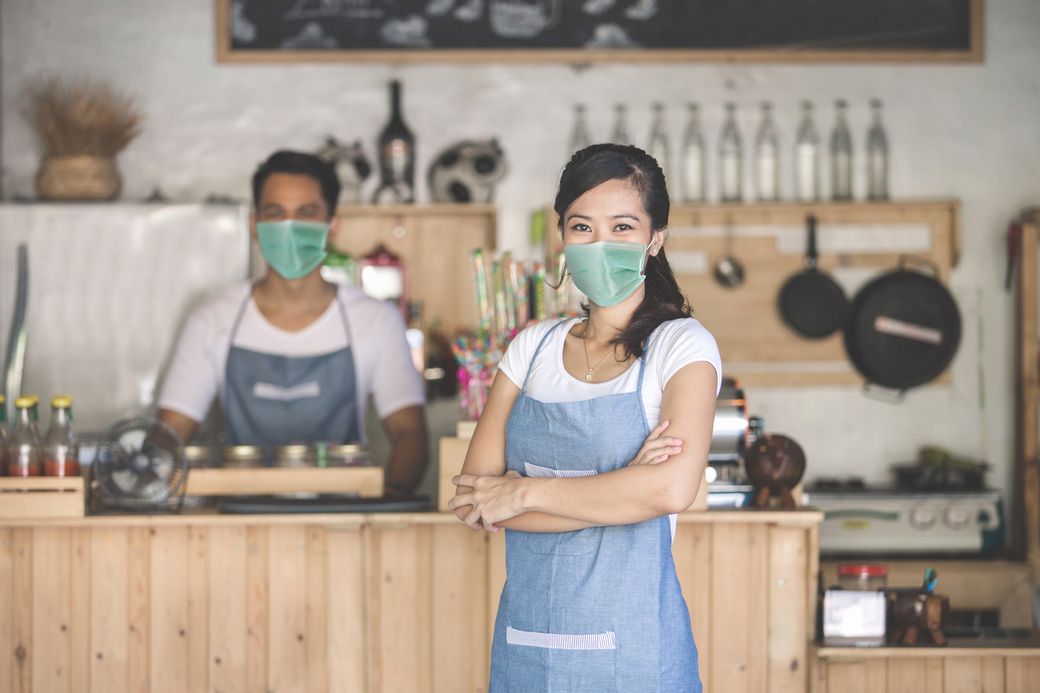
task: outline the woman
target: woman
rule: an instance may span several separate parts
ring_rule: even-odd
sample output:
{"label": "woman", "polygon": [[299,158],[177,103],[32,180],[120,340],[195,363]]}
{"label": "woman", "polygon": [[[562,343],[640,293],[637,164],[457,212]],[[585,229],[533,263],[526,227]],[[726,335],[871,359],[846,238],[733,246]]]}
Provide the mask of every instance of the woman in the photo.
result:
{"label": "woman", "polygon": [[701,691],[689,616],[670,554],[676,514],[692,505],[709,451],[721,367],[715,340],[691,315],[662,250],[670,206],[663,174],[654,159],[636,147],[600,143],[577,152],[563,172],[554,206],[560,219],[566,265],[577,287],[589,298],[587,317],[539,323],[519,333],[508,349],[475,432],[450,506],[472,529],[507,529],[507,577],[496,619],[489,690],[493,693],[565,692],[670,693]]}

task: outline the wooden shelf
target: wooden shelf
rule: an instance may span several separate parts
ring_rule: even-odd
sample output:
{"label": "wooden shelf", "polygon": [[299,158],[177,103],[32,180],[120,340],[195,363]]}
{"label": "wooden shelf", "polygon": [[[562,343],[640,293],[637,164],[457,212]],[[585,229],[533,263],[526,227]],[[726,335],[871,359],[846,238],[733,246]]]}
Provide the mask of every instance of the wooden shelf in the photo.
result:
{"label": "wooden shelf", "polygon": [[234,468],[192,469],[187,477],[186,495],[214,496],[219,495],[243,495],[305,493],[348,493],[355,492],[362,497],[380,497],[383,493],[383,469],[379,467],[339,467],[335,468]]}

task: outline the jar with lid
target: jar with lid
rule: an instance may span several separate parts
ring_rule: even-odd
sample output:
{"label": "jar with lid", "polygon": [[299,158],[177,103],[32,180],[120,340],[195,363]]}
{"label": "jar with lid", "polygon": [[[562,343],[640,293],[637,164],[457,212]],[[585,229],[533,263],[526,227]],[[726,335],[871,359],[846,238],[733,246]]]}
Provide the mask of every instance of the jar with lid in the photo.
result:
{"label": "jar with lid", "polygon": [[307,445],[295,444],[293,445],[284,445],[275,447],[274,456],[274,465],[277,467],[312,467],[316,465],[316,457],[312,448]]}
{"label": "jar with lid", "polygon": [[200,468],[206,468],[212,466],[213,458],[213,452],[209,445],[184,445],[184,455],[191,469]]}
{"label": "jar with lid", "polygon": [[7,473],[6,457],[7,453],[6,397],[0,393],[0,476]]}
{"label": "jar with lid", "polygon": [[334,445],[328,446],[325,450],[325,463],[323,466],[319,457],[319,466],[338,467],[363,467],[372,465],[371,453],[359,445],[353,444],[348,444],[344,445]]}
{"label": "jar with lid", "polygon": [[243,445],[224,447],[222,454],[222,466],[228,468],[251,468],[264,466],[264,457],[262,448],[258,446]]}
{"label": "jar with lid", "polygon": [[887,582],[887,567],[883,565],[871,564],[839,564],[838,569],[839,584],[842,589],[848,590],[871,591],[879,591],[885,589]]}
{"label": "jar with lid", "polygon": [[7,475],[18,477],[40,476],[42,471],[40,460],[41,442],[36,422],[31,413],[39,398],[24,396],[16,399],[15,404],[16,412],[14,428],[7,445]]}

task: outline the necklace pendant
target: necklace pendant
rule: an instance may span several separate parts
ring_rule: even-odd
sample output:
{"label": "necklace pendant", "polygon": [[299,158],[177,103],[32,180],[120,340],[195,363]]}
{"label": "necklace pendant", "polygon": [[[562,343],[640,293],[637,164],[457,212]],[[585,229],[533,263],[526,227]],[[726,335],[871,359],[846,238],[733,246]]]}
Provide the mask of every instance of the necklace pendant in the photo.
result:
{"label": "necklace pendant", "polygon": [[585,377],[586,381],[587,381],[591,382],[593,377],[592,371],[590,368],[586,373]]}

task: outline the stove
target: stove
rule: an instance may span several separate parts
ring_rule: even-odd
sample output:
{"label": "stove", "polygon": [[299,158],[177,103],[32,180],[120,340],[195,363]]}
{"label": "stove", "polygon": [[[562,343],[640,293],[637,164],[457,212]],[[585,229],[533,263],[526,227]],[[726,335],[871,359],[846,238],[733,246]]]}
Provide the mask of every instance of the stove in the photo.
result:
{"label": "stove", "polygon": [[837,487],[809,487],[806,494],[808,504],[824,512],[825,518],[820,527],[820,554],[837,557],[879,555],[988,556],[1001,553],[1005,544],[1002,501],[1000,492],[989,490],[924,491],[893,488],[874,488],[864,485],[846,485]]}

